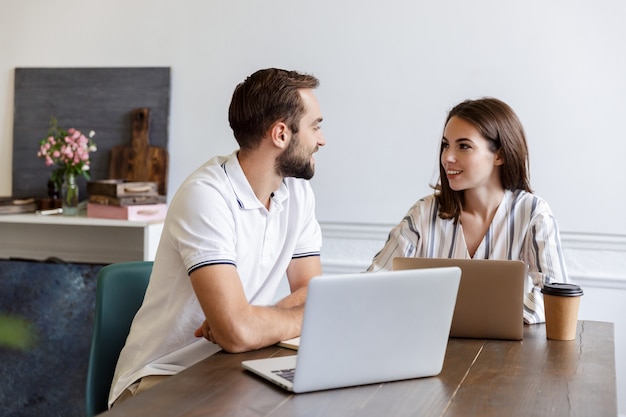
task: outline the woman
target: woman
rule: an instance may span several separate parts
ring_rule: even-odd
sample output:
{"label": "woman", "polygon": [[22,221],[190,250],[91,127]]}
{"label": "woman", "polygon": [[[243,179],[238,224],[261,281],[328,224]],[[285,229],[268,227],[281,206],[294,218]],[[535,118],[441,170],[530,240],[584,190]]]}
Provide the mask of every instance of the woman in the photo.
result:
{"label": "woman", "polygon": [[523,128],[515,113],[506,103],[491,97],[461,102],[451,110],[446,120],[440,151],[440,178],[433,195],[426,196],[415,203],[401,222],[391,230],[385,246],[376,254],[368,271],[391,269],[393,257],[467,258],[480,259],[521,260],[528,264],[529,274],[524,303],[524,321],[529,324],[545,322],[541,287],[548,282],[568,282],[557,223],[547,203],[531,191],[528,176],[528,150]]}

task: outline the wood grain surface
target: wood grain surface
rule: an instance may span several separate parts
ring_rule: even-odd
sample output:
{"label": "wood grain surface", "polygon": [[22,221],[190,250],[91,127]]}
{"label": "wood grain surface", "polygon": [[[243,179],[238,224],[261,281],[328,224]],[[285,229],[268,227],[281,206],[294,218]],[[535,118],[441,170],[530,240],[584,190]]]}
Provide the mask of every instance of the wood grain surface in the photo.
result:
{"label": "wood grain surface", "polygon": [[[242,354],[217,353],[134,398],[115,407],[103,415],[107,417],[148,415],[153,416],[277,416],[447,416],[495,416],[617,416],[617,403],[614,346],[614,328],[612,323],[580,321],[576,340],[566,342],[547,340],[544,325],[525,326],[523,341],[506,341],[451,338],[448,344],[443,370],[439,376],[302,394],[292,394],[242,369],[241,360],[293,354],[294,351],[275,346]],[[393,347],[388,353],[393,356]]]}

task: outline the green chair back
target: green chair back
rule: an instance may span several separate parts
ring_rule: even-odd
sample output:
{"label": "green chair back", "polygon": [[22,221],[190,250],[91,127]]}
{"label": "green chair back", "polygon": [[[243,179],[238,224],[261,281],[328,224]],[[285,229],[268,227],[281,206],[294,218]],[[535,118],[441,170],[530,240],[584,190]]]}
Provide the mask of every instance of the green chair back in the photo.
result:
{"label": "green chair back", "polygon": [[108,396],[119,354],[124,345],[133,319],[142,303],[152,270],[153,262],[149,261],[117,263],[105,266],[98,273],[93,334],[88,366],[86,386],[86,415],[90,417],[107,410]]}

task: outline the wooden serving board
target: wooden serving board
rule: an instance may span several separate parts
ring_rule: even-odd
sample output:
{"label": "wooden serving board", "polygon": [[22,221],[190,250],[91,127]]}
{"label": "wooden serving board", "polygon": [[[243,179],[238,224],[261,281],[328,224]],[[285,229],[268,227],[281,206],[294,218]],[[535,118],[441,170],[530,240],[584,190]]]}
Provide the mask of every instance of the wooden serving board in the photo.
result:
{"label": "wooden serving board", "polygon": [[147,181],[158,183],[158,194],[167,195],[168,151],[163,148],[149,145],[150,110],[146,107],[132,110],[132,118],[133,124],[131,145],[116,146],[112,148],[109,169],[109,178],[117,178],[132,181]]}

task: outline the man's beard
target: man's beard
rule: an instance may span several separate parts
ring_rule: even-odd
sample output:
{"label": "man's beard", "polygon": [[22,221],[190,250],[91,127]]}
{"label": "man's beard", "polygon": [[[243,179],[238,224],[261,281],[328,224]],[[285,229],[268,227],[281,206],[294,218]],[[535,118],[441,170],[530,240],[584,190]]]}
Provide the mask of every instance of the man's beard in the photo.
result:
{"label": "man's beard", "polygon": [[291,177],[300,178],[308,180],[312,178],[316,169],[311,162],[311,154],[303,154],[305,151],[299,147],[299,140],[297,135],[293,135],[292,139],[287,148],[278,158],[276,162],[276,171],[284,177]]}

